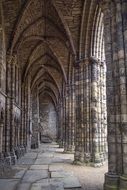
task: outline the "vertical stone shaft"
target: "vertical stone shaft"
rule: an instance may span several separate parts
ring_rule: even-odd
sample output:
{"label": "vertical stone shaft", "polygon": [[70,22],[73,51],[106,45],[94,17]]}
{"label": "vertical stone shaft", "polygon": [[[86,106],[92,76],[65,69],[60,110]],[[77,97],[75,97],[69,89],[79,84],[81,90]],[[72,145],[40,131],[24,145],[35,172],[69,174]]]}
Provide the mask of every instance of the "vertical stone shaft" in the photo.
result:
{"label": "vertical stone shaft", "polygon": [[[126,168],[127,164],[127,152],[125,147],[127,146],[127,132],[126,128],[127,124],[127,97],[126,90],[127,92],[126,81],[126,50],[125,45],[126,43],[125,38],[126,40],[124,29],[126,21],[126,12],[123,8],[123,4],[127,8],[127,1],[122,1],[117,0],[113,2],[106,2],[103,6],[104,17],[105,31],[106,54],[107,72],[107,97],[108,129],[108,138],[109,170],[106,176],[105,181],[105,189],[108,190],[112,188],[120,189],[121,190],[126,189],[127,185],[127,180],[126,176],[127,172]],[[120,182],[118,181],[120,176]]]}
{"label": "vertical stone shaft", "polygon": [[66,134],[65,151],[69,152],[67,151],[71,152],[74,151],[74,121],[73,123],[74,117],[74,101],[73,103],[74,99],[74,87],[72,83],[71,83],[67,85],[66,88],[66,94],[65,98],[66,104],[65,111],[66,109],[65,116],[66,132],[65,132]]}
{"label": "vertical stone shaft", "polygon": [[68,151],[68,147],[69,141],[68,143],[69,139],[69,90],[68,83],[65,88],[66,88],[65,93],[65,152]]}
{"label": "vertical stone shaft", "polygon": [[84,74],[83,72],[84,78],[84,102],[83,100],[84,104],[84,117],[85,133],[85,137],[84,135],[85,142],[84,146],[85,150],[85,157],[84,161],[86,162],[90,161],[91,156],[90,153],[90,140],[89,138],[90,134],[89,136],[90,132],[90,86],[89,88],[90,84],[90,77],[91,77],[89,73],[90,69],[91,71],[89,61],[87,60],[84,65]]}
{"label": "vertical stone shaft", "polygon": [[65,92],[63,89],[63,145],[65,148],[66,134],[66,103]]}
{"label": "vertical stone shaft", "polygon": [[[111,13],[111,10],[110,3],[105,3],[103,7],[104,18],[104,22],[105,44],[106,55],[107,73],[107,85],[106,83],[107,89],[107,118],[108,136],[108,174],[106,174],[105,178],[105,182],[104,189],[108,190],[109,189],[108,187],[112,186],[116,188],[118,187],[118,182],[117,167],[116,156],[117,158],[116,151],[117,153],[116,140],[116,136],[115,121],[114,116],[115,118],[115,91],[114,93],[115,87],[114,83],[115,77],[113,80],[114,75],[113,71],[113,67],[112,62],[113,62],[112,51],[113,50],[112,43],[112,30],[111,32],[113,25],[113,13]],[[107,35],[108,33],[108,37]]]}
{"label": "vertical stone shaft", "polygon": [[99,151],[100,135],[100,126],[101,128],[100,124],[99,111],[99,99],[100,97],[98,85],[98,63],[96,62],[92,62],[91,67],[91,121],[92,127],[93,143],[93,152],[92,150],[93,157],[92,155],[93,162],[98,163],[100,158]]}
{"label": "vertical stone shaft", "polygon": [[6,152],[10,152],[10,136],[11,132],[10,123],[10,110],[11,112],[10,107],[11,99],[10,101],[11,93],[11,87],[10,89],[11,85],[11,71],[10,58],[8,54],[7,60],[8,58],[7,63],[7,90],[6,105],[6,113],[5,128],[6,128],[5,133],[5,138],[6,136],[5,143],[5,150]]}
{"label": "vertical stone shaft", "polygon": [[71,101],[72,101],[71,108],[71,137],[72,135],[71,141],[72,151],[76,150],[75,149],[75,91],[74,76],[74,70],[73,68],[72,80],[72,84],[71,89],[72,87]]}
{"label": "vertical stone shaft", "polygon": [[16,123],[14,123],[14,105],[15,91],[15,79],[16,81],[15,76],[15,71],[16,73],[15,66],[15,60],[16,62],[15,57],[13,57],[11,64],[11,103],[10,107],[11,113],[10,119],[11,131],[11,135],[10,133],[11,137],[11,143],[10,141],[11,149],[12,149],[14,148],[16,144],[15,143],[15,138],[16,140],[15,133],[15,127]]}
{"label": "vertical stone shaft", "polygon": [[21,97],[21,105],[22,109],[21,116],[21,122],[20,135],[20,143],[23,147],[24,143],[24,133],[25,121],[24,123],[25,119],[25,107],[24,109],[25,104],[25,100],[24,96],[25,90],[25,86],[26,85],[22,84],[22,88],[21,93],[22,94]]}
{"label": "vertical stone shaft", "polygon": [[75,89],[76,105],[76,120],[75,137],[75,162],[80,161],[82,162],[84,159],[84,151],[83,138],[82,134],[83,136],[82,129],[83,131],[82,127],[81,122],[82,124],[81,118],[82,120],[81,110],[82,112],[81,101],[81,90],[82,92],[81,87],[83,87],[79,84],[82,84],[82,81],[80,81],[81,73],[81,69],[78,65],[75,69]]}
{"label": "vertical stone shaft", "polygon": [[3,135],[2,137],[3,133],[3,129],[4,125],[3,121],[0,120],[0,153],[2,153],[3,149]]}
{"label": "vertical stone shaft", "polygon": [[33,148],[38,148],[39,144],[39,106],[38,87],[36,87],[36,90],[33,95],[32,100],[32,133],[33,131],[32,136],[32,144]]}

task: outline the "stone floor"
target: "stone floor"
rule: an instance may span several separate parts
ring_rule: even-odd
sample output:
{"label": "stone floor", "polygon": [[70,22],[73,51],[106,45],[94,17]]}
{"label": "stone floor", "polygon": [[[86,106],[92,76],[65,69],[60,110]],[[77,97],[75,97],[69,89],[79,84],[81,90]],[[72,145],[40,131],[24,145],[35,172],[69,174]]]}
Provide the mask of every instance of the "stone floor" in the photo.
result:
{"label": "stone floor", "polygon": [[[73,154],[65,154],[63,153],[63,149],[60,149],[56,143],[51,143],[53,144],[42,144],[39,149],[33,150],[25,154],[25,156],[19,160],[17,164],[10,169],[0,178],[0,190],[65,190],[63,189],[70,190],[102,190],[103,178],[103,174],[107,168],[106,167],[99,169],[80,166],[76,166],[72,165],[74,157]],[[94,179],[95,177],[95,180],[91,181],[92,177]],[[100,173],[98,175],[98,173],[100,169]],[[89,172],[92,170],[94,172]],[[89,180],[90,184],[88,182]]]}

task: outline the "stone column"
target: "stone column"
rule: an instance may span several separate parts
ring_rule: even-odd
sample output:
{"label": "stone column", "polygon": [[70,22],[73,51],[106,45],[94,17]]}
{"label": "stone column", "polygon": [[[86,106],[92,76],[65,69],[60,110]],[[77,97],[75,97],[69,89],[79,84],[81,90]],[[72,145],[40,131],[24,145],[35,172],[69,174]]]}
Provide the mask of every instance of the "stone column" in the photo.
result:
{"label": "stone column", "polygon": [[38,148],[39,144],[39,122],[38,124],[39,118],[39,112],[38,108],[39,110],[38,105],[39,107],[38,102],[38,90],[36,86],[36,90],[35,90],[33,95],[32,98],[32,142],[31,142],[32,144],[32,148]]}
{"label": "stone column", "polygon": [[17,137],[15,136],[17,124],[16,123],[14,120],[14,112],[15,94],[16,88],[15,84],[16,78],[15,79],[16,74],[15,76],[16,71],[17,57],[16,55],[12,55],[11,62],[11,85],[10,83],[11,87],[11,100],[10,104],[11,102],[10,107],[10,124],[11,128],[10,139],[11,153],[10,151],[11,159],[11,164],[15,164],[16,162],[16,158],[17,160],[15,153],[16,143],[16,139]]}
{"label": "stone column", "polygon": [[6,75],[7,79],[7,87],[6,91],[7,90],[6,105],[6,112],[5,116],[6,114],[5,125],[5,134],[6,132],[5,136],[6,140],[5,138],[5,149],[6,153],[9,153],[10,151],[10,130],[11,132],[10,125],[10,112],[11,96],[11,68],[10,55],[7,55],[7,77]]}
{"label": "stone column", "polygon": [[64,151],[67,152],[68,150],[68,145],[69,141],[68,143],[69,139],[69,89],[68,84],[66,84],[65,89],[65,138]]}
{"label": "stone column", "polygon": [[58,121],[59,119],[58,123],[59,121],[58,126],[58,141],[60,148],[63,148],[63,119],[64,121],[63,115],[64,117],[63,112],[63,100],[62,97],[59,101],[58,112]]}
{"label": "stone column", "polygon": [[[6,120],[5,126],[6,124],[5,131],[6,135],[5,133],[6,138],[5,141],[6,151],[5,156],[8,164],[11,164],[11,159],[13,164],[14,162],[15,164],[16,156],[15,158],[14,147],[15,140],[14,129],[15,131],[14,126],[14,110],[13,108],[14,104],[15,86],[15,65],[17,58],[16,60],[16,55],[12,55],[8,54],[7,57],[7,90],[6,107]],[[14,160],[9,158],[11,154],[11,158],[14,157]]]}
{"label": "stone column", "polygon": [[15,134],[15,130],[14,115],[14,108],[15,92],[16,88],[15,83],[16,78],[15,77],[15,71],[16,73],[15,66],[16,62],[17,62],[15,54],[12,59],[11,66],[11,85],[10,83],[11,87],[11,102],[10,109],[11,113],[9,114],[11,114],[10,118],[11,132],[10,136],[11,140],[10,144],[11,146],[11,152],[15,147],[15,137],[16,139]]}
{"label": "stone column", "polygon": [[[122,174],[120,177],[120,185],[119,189],[122,190],[126,190],[127,188],[127,1],[123,0],[116,0],[116,23],[117,43],[117,53],[118,69],[118,73],[117,78],[118,76],[118,81],[115,85],[119,87],[119,91],[117,97],[119,97],[120,102],[119,113],[120,118],[119,119],[119,127],[121,134],[121,142],[119,142],[119,144],[121,143],[121,152],[118,152],[119,155],[118,156],[122,157],[122,162],[121,160],[122,166],[121,171],[122,169]],[[118,139],[120,135],[118,133]]]}
{"label": "stone column", "polygon": [[83,71],[82,76],[83,74],[83,79],[84,83],[83,84],[83,95],[84,93],[83,100],[83,107],[84,107],[83,111],[83,115],[84,131],[84,155],[85,153],[84,158],[84,160],[86,163],[91,161],[91,143],[92,141],[90,139],[91,134],[90,134],[91,132],[90,127],[91,123],[90,125],[91,109],[90,107],[91,103],[91,87],[90,89],[91,83],[90,85],[91,81],[91,66],[89,62],[89,60],[85,60],[84,68]]}
{"label": "stone column", "polygon": [[70,152],[70,153],[74,151],[74,139],[75,133],[74,135],[75,131],[74,126],[75,125],[74,120],[74,115],[75,117],[74,111],[75,113],[74,102],[74,85],[75,84],[71,83],[67,85],[66,88],[66,96],[65,94],[66,98],[66,119],[65,117],[66,123],[66,143],[65,150],[66,152]]}
{"label": "stone column", "polygon": [[101,141],[100,154],[101,162],[105,162],[103,161],[107,160],[107,152],[108,154],[107,145],[107,110],[106,95],[106,63],[104,62],[100,62],[100,97],[101,107],[100,109],[101,113],[100,117],[101,121]]}
{"label": "stone column", "polygon": [[72,80],[71,89],[71,151],[74,152],[75,150],[75,115],[76,117],[75,112],[75,90],[74,75],[74,68],[73,70]]}
{"label": "stone column", "polygon": [[123,190],[127,188],[127,148],[126,150],[127,144],[127,87],[127,76],[126,65],[127,59],[126,54],[127,56],[127,50],[126,46],[127,42],[127,14],[126,10],[127,6],[127,2],[123,0],[118,0],[114,1],[104,1],[102,6],[104,14],[105,36],[106,52],[107,74],[107,111],[108,115],[107,119],[108,123],[108,160],[109,162],[108,173],[106,174],[104,188],[106,190],[116,189],[119,190]]}
{"label": "stone column", "polygon": [[24,122],[25,118],[25,99],[24,95],[25,91],[25,85],[23,82],[21,89],[21,95],[22,93],[21,98],[21,106],[22,110],[21,115],[21,121],[20,136],[20,145],[23,146],[24,144],[24,130],[25,120]]}
{"label": "stone column", "polygon": [[62,126],[63,130],[63,147],[65,147],[66,137],[66,104],[65,91],[63,87],[63,98],[62,96],[63,102],[63,122]]}
{"label": "stone column", "polygon": [[83,104],[82,97],[83,88],[82,85],[82,68],[80,66],[76,66],[78,67],[75,67],[75,89],[76,105],[76,120],[75,137],[75,163],[82,162],[84,161],[84,140],[83,136],[84,134],[82,122],[82,108],[83,110],[82,102]]}
{"label": "stone column", "polygon": [[100,163],[100,156],[99,147],[100,141],[99,143],[100,139],[100,127],[101,129],[100,122],[99,114],[100,108],[99,101],[100,97],[98,85],[98,79],[99,75],[98,70],[99,72],[98,67],[98,62],[96,60],[92,60],[91,63],[91,116],[92,138],[92,145],[93,143],[92,147],[93,151],[92,149],[92,162],[96,164]]}
{"label": "stone column", "polygon": [[101,166],[104,162],[106,159],[106,136],[107,135],[106,130],[107,130],[106,115],[107,110],[106,109],[106,98],[104,101],[104,97],[106,97],[106,90],[105,92],[104,87],[106,84],[106,79],[104,73],[105,72],[103,68],[105,67],[104,63],[102,63],[94,58],[91,58],[91,116],[92,134],[92,141],[93,146],[92,155],[92,160],[91,160],[94,164],[94,166]]}
{"label": "stone column", "polygon": [[0,120],[0,153],[2,153],[3,147],[3,130],[4,124],[2,120]]}
{"label": "stone column", "polygon": [[[105,75],[102,76],[101,62],[95,58],[91,57],[91,58],[84,60],[80,65],[80,67],[76,68],[75,79],[76,89],[75,87],[76,105],[76,142],[75,161],[90,163],[95,166],[101,166],[105,160],[104,156],[106,150],[102,148],[107,143],[103,140],[105,140],[106,134],[106,120],[104,125],[103,120],[104,122],[103,116],[102,116],[104,111],[106,115],[106,99],[104,103],[103,99],[103,96],[106,96],[106,91],[104,91],[102,85],[105,85],[102,83],[103,79],[105,83]],[[103,112],[102,110],[103,107]]]}

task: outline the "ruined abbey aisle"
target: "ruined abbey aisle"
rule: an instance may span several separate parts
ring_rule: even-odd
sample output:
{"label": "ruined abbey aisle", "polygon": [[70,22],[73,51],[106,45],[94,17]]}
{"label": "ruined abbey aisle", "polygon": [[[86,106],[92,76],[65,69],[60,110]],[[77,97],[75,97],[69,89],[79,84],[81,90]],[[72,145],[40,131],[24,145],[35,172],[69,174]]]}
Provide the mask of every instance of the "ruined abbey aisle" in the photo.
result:
{"label": "ruined abbey aisle", "polygon": [[127,190],[127,1],[125,0],[0,0],[0,171],[5,170],[8,166],[13,165],[29,150],[39,148],[42,142],[57,142],[61,148],[64,148],[64,153],[74,153],[74,164],[81,164],[88,163],[93,167],[101,167],[108,159],[108,170],[105,176],[104,190]]}

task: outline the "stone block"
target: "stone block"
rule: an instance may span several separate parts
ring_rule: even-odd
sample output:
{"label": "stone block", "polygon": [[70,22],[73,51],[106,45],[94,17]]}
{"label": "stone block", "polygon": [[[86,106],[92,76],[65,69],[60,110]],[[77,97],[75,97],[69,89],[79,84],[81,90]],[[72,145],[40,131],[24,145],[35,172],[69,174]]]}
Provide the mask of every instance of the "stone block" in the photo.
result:
{"label": "stone block", "polygon": [[49,177],[48,174],[49,173],[45,170],[40,171],[42,170],[28,170],[24,176],[22,181],[25,182],[29,182],[33,183],[39,180],[44,179]]}

